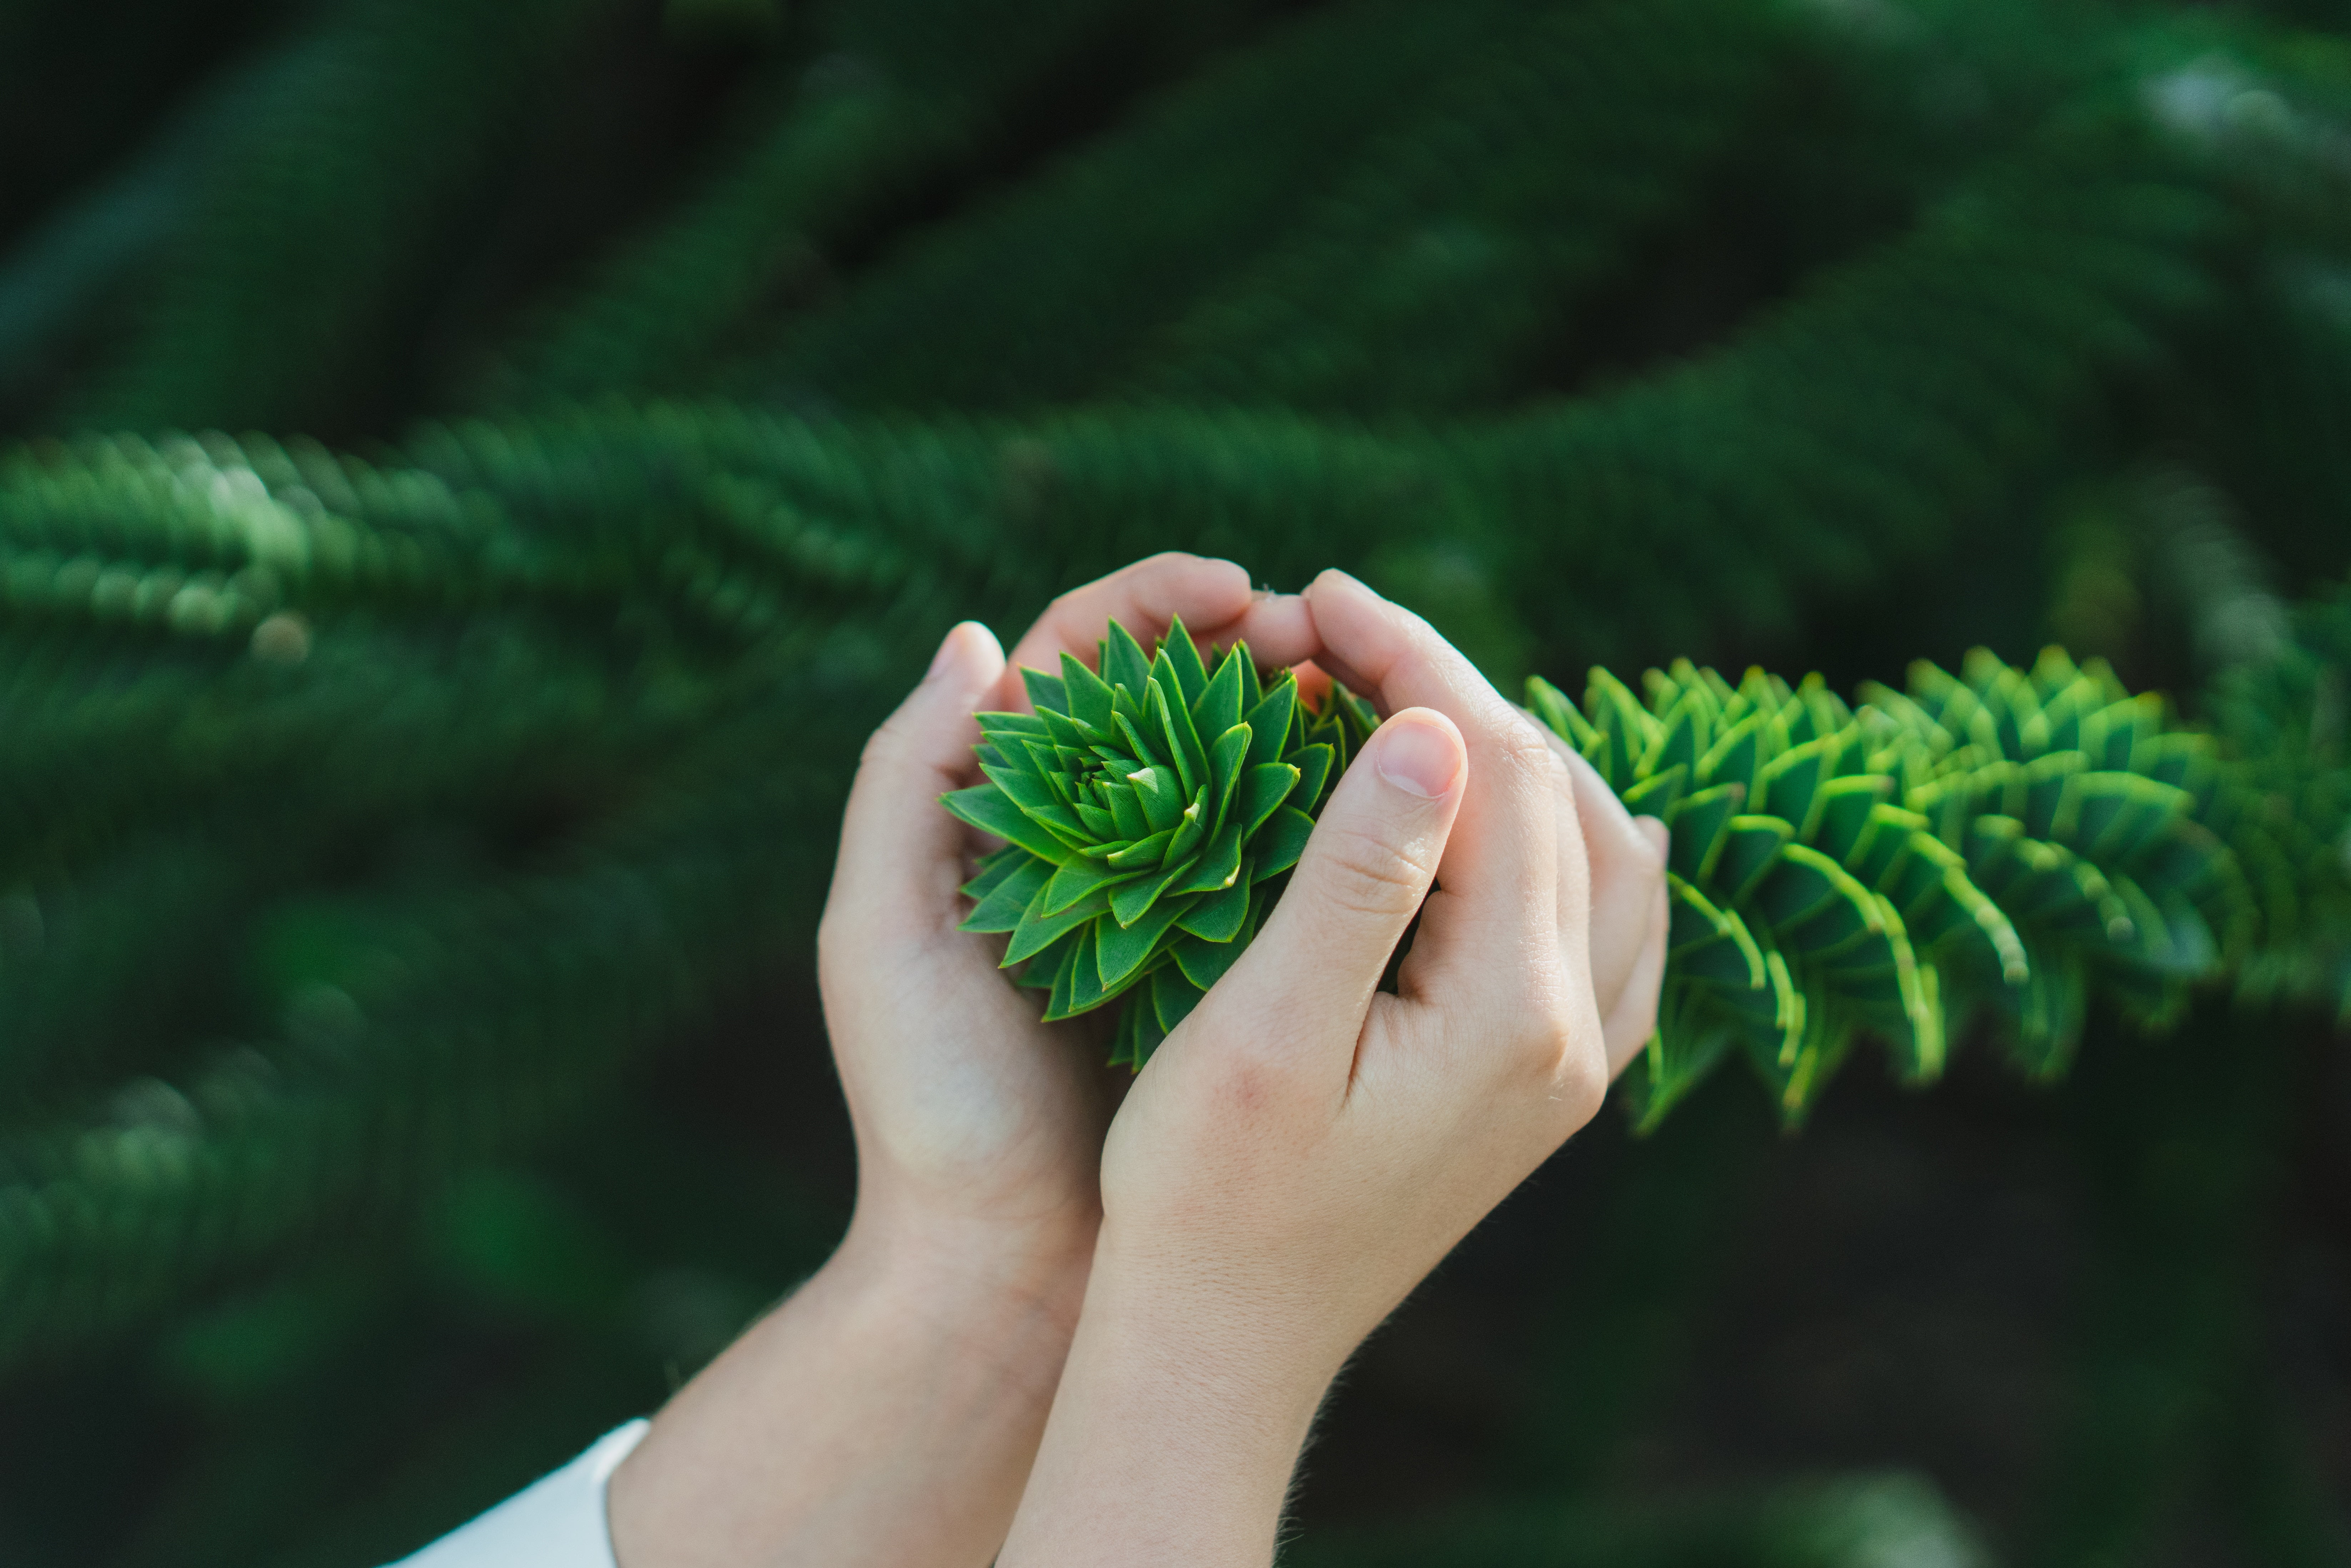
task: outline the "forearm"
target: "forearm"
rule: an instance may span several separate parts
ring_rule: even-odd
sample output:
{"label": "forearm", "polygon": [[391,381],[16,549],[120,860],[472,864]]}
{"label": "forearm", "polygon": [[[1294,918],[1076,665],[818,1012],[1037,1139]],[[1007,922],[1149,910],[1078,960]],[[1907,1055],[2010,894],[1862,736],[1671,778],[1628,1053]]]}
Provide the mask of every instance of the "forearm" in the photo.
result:
{"label": "forearm", "polygon": [[1263,1568],[1271,1562],[1290,1478],[1337,1360],[1300,1350],[1297,1336],[1233,1328],[1204,1329],[1198,1313],[1143,1300],[1098,1277],[1059,1388],[1041,1447],[998,1568]]}
{"label": "forearm", "polygon": [[985,1568],[1003,1538],[1038,1445],[1074,1322],[1073,1275],[973,1248],[952,1256],[853,1233],[834,1260],[673,1399],[611,1485],[610,1514],[620,1568],[689,1568],[729,1564]]}

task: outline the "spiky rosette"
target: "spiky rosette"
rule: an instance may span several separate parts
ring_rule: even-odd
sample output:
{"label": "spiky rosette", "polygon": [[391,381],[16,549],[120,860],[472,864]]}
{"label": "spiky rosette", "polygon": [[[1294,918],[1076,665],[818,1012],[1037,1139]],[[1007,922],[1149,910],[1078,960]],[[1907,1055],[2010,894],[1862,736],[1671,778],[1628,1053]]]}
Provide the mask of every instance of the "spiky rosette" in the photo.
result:
{"label": "spiky rosette", "polygon": [[1019,984],[1049,991],[1046,1019],[1068,1019],[1128,998],[1114,1031],[1112,1061],[1139,1067],[1248,945],[1301,853],[1331,787],[1377,721],[1368,706],[1334,684],[1321,704],[1305,701],[1290,671],[1260,673],[1240,643],[1225,653],[1212,675],[1179,619],[1152,657],[1115,622],[1100,649],[1099,673],[1064,653],[1060,676],[1022,671],[1034,714],[981,713],[978,755],[987,783],[942,797],[949,811],[1006,841],[962,890],[977,903],[963,930],[1010,935],[1003,966],[1020,968]]}

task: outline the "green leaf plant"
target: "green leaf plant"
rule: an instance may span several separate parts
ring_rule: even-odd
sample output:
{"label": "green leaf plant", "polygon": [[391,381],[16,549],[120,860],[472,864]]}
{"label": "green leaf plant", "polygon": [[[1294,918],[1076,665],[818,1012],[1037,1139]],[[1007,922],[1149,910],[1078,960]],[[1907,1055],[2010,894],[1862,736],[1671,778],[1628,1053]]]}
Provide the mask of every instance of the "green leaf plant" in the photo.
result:
{"label": "green leaf plant", "polygon": [[1921,661],[1904,692],[1871,685],[1854,709],[1810,676],[1797,687],[1754,670],[1737,685],[1686,663],[1647,675],[1645,699],[1595,669],[1580,710],[1540,677],[1529,684],[1532,710],[1596,767],[1628,806],[1667,821],[1673,916],[1658,1030],[1625,1085],[1635,1122],[1650,1127],[1734,1050],[1775,1092],[1783,1119],[1798,1124],[1860,1035],[1882,1040],[1905,1079],[1922,1083],[1940,1075],[1955,1028],[1981,1018],[2026,1073],[2053,1078],[2068,1066],[2094,988],[2149,1028],[2173,1021],[2191,983],[2219,972],[2224,949],[2244,942],[2253,907],[2234,852],[2206,825],[2228,782],[2209,737],[2176,727],[2159,696],[2127,695],[2101,662],[2079,665],[2053,648],[2025,671],[1976,649],[1957,676]]}
{"label": "green leaf plant", "polygon": [[1139,1066],[1247,946],[1301,855],[1332,785],[1377,722],[1368,705],[1334,683],[1319,704],[1304,696],[1291,671],[1260,672],[1241,643],[1225,652],[1213,673],[1179,620],[1151,657],[1123,627],[1113,623],[1094,670],[1064,653],[1061,676],[1023,671],[1033,714],[982,713],[978,756],[987,782],[942,798],[956,817],[1006,841],[962,890],[977,903],[962,929],[1010,935],[1003,964],[1019,969],[1019,984],[1049,991],[1045,1019],[1066,1019],[1126,998],[1114,1030],[1111,1061]]}
{"label": "green leaf plant", "polygon": [[[1911,1082],[1939,1075],[1956,1027],[1982,1019],[2025,1072],[2051,1078],[2067,1066],[2095,989],[2148,1028],[2168,1025],[2195,983],[2250,941],[2256,904],[2234,851],[2208,823],[2236,817],[2230,776],[2209,737],[2177,726],[2160,697],[2127,694],[2106,668],[2050,649],[2027,671],[1978,649],[1956,675],[1921,662],[1904,692],[1870,686],[1855,708],[1811,676],[1795,687],[1755,669],[1737,684],[1685,662],[1646,676],[1646,695],[1594,669],[1580,707],[1540,677],[1529,682],[1530,710],[1588,760],[1629,807],[1668,824],[1672,928],[1658,1030],[1625,1086],[1636,1124],[1648,1128],[1730,1054],[1742,1055],[1773,1092],[1784,1120],[1799,1124],[1859,1037],[1878,1038]],[[1138,1068],[1252,939],[1338,775],[1378,720],[1366,703],[1335,685],[1319,706],[1303,701],[1290,672],[1260,673],[1237,644],[1210,670],[1180,624],[1153,655],[1114,624],[1094,671],[1065,654],[1061,676],[1024,672],[1035,713],[980,715],[984,783],[943,798],[956,817],[1005,841],[963,890],[976,902],[964,930],[1010,936],[1003,964],[1048,996],[1047,1019],[1068,1019],[1122,1001],[1111,1060]]]}

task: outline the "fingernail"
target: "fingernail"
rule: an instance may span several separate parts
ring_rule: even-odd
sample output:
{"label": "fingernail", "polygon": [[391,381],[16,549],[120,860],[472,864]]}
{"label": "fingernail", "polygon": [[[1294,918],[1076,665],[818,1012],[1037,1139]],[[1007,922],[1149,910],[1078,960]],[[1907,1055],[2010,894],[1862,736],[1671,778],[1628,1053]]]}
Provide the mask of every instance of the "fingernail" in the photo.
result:
{"label": "fingernail", "polygon": [[1436,725],[1418,718],[1405,717],[1392,720],[1374,742],[1374,763],[1381,777],[1395,787],[1421,798],[1433,799],[1444,795],[1452,788],[1460,768],[1460,749],[1453,736]]}

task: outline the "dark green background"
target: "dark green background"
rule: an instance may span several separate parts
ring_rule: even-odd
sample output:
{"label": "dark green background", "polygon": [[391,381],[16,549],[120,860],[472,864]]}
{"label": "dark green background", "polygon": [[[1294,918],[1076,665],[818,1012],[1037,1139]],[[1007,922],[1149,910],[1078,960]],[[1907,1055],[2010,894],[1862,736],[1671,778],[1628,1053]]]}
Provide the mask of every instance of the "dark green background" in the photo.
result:
{"label": "dark green background", "polygon": [[[962,614],[1014,635],[1051,593],[1156,548],[1228,552],[1280,588],[1338,563],[1430,613],[1500,681],[1686,656],[1856,683],[1983,643],[2017,661],[2053,638],[2199,710],[2208,682],[2267,656],[2351,559],[2351,15],[2335,7],[1866,0],[1200,1],[356,0],[0,4],[0,1563],[367,1564],[411,1549],[643,1410],[825,1256],[853,1177],[810,978],[810,936],[854,747]],[[2161,1041],[2097,1020],[2069,1082],[2032,1086],[1976,1050],[1925,1095],[1860,1060],[1796,1137],[1731,1073],[1641,1143],[1604,1116],[1479,1232],[1368,1348],[1333,1400],[1298,1498],[1301,1563],[2310,1564],[2351,1562],[2351,1071],[2324,1009],[2213,996]],[[225,582],[244,608],[193,633],[105,575],[162,517],[231,515],[253,497],[350,516],[407,550]],[[172,571],[220,564],[188,535]]]}

